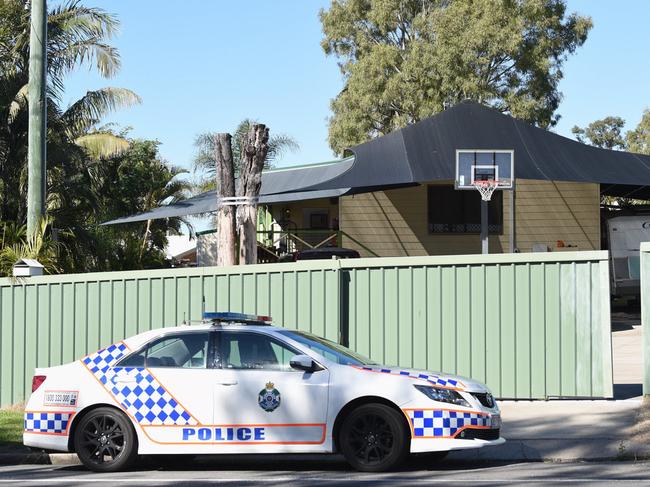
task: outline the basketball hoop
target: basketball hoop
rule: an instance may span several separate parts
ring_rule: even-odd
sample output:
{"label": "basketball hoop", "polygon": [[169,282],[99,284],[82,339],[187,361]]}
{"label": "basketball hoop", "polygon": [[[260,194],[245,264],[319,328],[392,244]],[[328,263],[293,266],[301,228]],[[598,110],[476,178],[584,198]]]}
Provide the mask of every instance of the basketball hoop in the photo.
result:
{"label": "basketball hoop", "polygon": [[479,192],[483,201],[490,201],[492,196],[494,192],[500,184],[498,183],[501,181],[494,179],[488,180],[476,180],[471,183]]}

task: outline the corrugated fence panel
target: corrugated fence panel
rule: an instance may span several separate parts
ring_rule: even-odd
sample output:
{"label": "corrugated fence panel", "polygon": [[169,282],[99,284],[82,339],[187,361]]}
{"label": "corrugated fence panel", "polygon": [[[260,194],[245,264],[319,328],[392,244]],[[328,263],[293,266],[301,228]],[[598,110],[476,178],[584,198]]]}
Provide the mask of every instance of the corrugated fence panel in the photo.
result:
{"label": "corrugated fence panel", "polygon": [[23,401],[30,390],[33,369],[68,362],[115,341],[154,328],[174,326],[184,320],[200,320],[202,310],[228,310],[271,315],[277,324],[294,329],[303,329],[345,344],[381,363],[456,373],[487,382],[500,398],[612,397],[612,377],[607,254],[603,252],[569,252],[565,253],[363,259],[340,261],[319,261],[226,268],[179,269],[39,277],[21,281],[0,278],[0,404],[6,405]]}
{"label": "corrugated fence panel", "polygon": [[643,395],[650,396],[650,242],[642,242],[640,246],[640,277],[641,299],[642,343],[643,348],[644,362]]}
{"label": "corrugated fence panel", "polygon": [[349,278],[350,300],[347,326],[351,347],[381,363],[455,373],[486,382],[498,397],[539,399],[553,397],[609,397],[613,395],[607,252],[566,252],[568,253],[366,259],[341,261],[342,270]]}
{"label": "corrugated fence panel", "polygon": [[175,326],[185,319],[198,320],[201,316],[204,298],[206,310],[228,310],[270,315],[279,323],[291,328],[307,330],[336,341],[340,339],[339,266],[336,261],[314,262],[223,268],[175,269],[164,270],[48,276],[19,281],[0,278],[0,404],[4,406],[24,401],[30,391],[34,368],[51,366],[72,361],[118,340],[154,328]]}

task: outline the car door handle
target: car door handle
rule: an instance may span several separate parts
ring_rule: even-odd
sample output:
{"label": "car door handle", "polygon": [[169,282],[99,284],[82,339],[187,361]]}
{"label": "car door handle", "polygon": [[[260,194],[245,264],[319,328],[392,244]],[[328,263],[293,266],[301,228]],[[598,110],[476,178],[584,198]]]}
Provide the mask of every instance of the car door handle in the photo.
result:
{"label": "car door handle", "polygon": [[222,381],[218,381],[217,383],[218,385],[229,386],[236,385],[239,383],[235,380],[224,380]]}

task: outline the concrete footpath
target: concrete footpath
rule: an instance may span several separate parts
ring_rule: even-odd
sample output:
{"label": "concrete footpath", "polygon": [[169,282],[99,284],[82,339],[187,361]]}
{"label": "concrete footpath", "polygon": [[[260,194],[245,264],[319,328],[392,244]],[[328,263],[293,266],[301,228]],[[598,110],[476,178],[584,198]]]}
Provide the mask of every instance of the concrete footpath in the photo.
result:
{"label": "concrete footpath", "polygon": [[528,461],[591,461],[611,459],[650,459],[650,444],[648,440],[649,422],[643,422],[643,412],[650,409],[650,405],[644,405],[640,398],[619,401],[512,401],[500,402],[503,420],[502,436],[508,440],[504,445],[470,451],[454,452],[448,458],[461,460]]}
{"label": "concrete footpath", "polygon": [[642,370],[642,334],[639,314],[612,313],[613,376],[615,400],[499,401],[503,419],[502,435],[509,441],[502,446],[465,452],[454,452],[449,458],[465,459],[469,458],[504,461],[562,461],[628,459],[650,459],[650,402],[644,403],[641,396]]}

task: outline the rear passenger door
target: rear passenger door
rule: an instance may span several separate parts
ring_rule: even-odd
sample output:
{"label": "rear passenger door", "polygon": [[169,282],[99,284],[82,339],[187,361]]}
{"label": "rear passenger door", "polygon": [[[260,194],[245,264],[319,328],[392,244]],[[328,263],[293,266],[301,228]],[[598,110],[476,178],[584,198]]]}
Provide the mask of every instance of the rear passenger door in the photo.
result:
{"label": "rear passenger door", "polygon": [[213,415],[211,389],[203,386],[211,383],[209,360],[212,354],[213,336],[211,331],[201,330],[165,335],[149,343],[138,352],[129,356],[118,364],[112,379],[114,394],[124,409],[142,428],[148,438],[157,444],[183,444],[183,427],[190,425],[211,424]]}
{"label": "rear passenger door", "polygon": [[329,378],[329,371],[325,369],[310,373],[293,369],[289,365],[290,359],[301,352],[277,338],[257,331],[235,330],[217,331],[216,342],[214,380],[214,420],[216,425],[226,425],[234,430],[221,432],[225,439],[227,434],[232,435],[231,442],[242,446],[237,451],[271,452],[286,451],[322,451],[328,448],[325,441]]}

